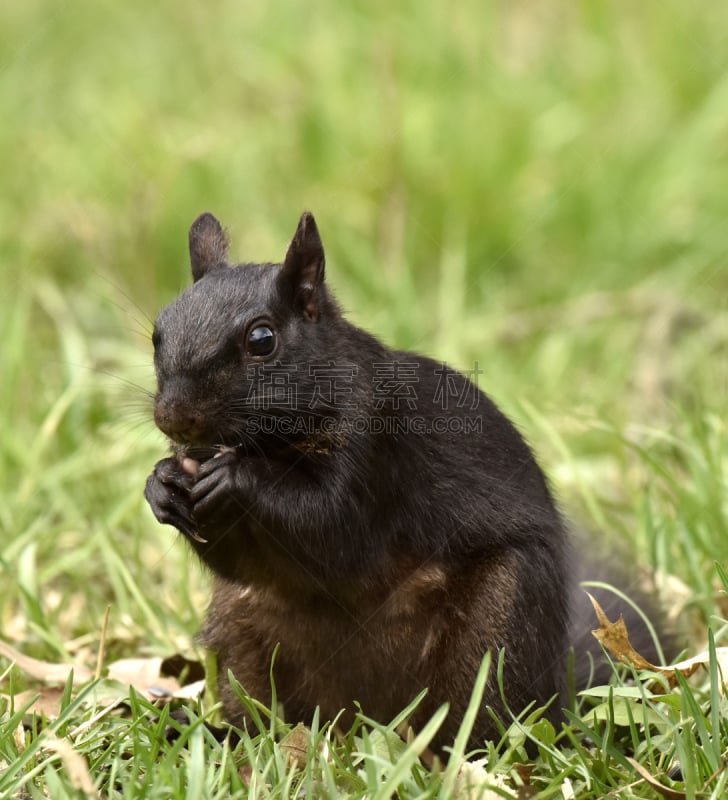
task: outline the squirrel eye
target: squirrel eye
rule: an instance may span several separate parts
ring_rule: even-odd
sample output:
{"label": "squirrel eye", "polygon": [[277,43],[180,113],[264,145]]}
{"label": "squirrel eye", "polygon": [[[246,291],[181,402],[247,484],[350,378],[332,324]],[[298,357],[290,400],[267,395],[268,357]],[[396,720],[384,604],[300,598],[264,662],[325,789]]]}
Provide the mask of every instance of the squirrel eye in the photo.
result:
{"label": "squirrel eye", "polygon": [[246,346],[249,353],[254,356],[259,357],[264,357],[272,354],[275,349],[276,343],[275,335],[272,329],[266,325],[259,325],[254,327],[248,332]]}

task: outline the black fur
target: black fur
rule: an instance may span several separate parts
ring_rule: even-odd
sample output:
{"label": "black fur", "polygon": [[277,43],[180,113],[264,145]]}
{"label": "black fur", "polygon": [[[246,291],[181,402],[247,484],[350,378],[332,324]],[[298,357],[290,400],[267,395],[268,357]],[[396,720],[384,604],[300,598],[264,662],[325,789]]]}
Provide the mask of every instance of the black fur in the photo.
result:
{"label": "black fur", "polygon": [[[324,253],[313,217],[304,213],[283,264],[226,264],[227,238],[214,216],[205,213],[191,226],[190,249],[195,283],[158,315],[154,335],[158,388],[154,419],[178,446],[177,453],[159,462],[147,483],[146,496],[157,518],[178,528],[217,577],[204,639],[220,656],[221,688],[228,718],[241,723],[243,714],[225,678],[229,668],[252,695],[269,700],[269,665],[277,643],[276,687],[289,717],[308,720],[317,704],[328,718],[359,701],[366,714],[387,722],[425,686],[430,690],[414,724],[448,701],[452,710],[436,741],[442,746],[453,739],[484,652],[505,650],[506,702],[516,713],[532,700],[540,704],[563,692],[568,644],[578,639],[580,671],[589,667],[584,645],[601,657],[586,631],[569,629],[586,618],[571,562],[568,537],[542,473],[521,435],[486,395],[456,371],[416,353],[394,351],[344,318],[324,282]],[[471,741],[475,745],[496,732],[485,705],[508,720],[492,669],[482,713]],[[551,718],[558,717],[559,702],[552,703]]]}

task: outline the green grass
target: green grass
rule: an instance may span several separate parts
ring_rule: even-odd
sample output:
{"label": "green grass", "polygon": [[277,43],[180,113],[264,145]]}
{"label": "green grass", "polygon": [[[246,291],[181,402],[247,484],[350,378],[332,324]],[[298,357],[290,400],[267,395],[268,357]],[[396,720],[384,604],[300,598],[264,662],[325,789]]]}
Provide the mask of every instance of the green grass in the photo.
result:
{"label": "green grass", "polygon": [[[353,2],[213,4],[29,1],[0,8],[0,429],[0,602],[3,638],[30,656],[94,667],[106,608],[111,607],[106,659],[196,651],[193,638],[208,600],[208,579],[169,529],[156,525],[141,496],[145,477],[166,448],[151,419],[151,319],[187,283],[186,230],[197,213],[210,208],[229,226],[237,258],[278,261],[304,208],[314,210],[326,245],[328,277],[352,319],[396,346],[414,348],[483,372],[480,383],[527,433],[570,516],[593,531],[600,547],[620,549],[656,575],[691,654],[710,639],[727,644],[726,585],[715,565],[728,565],[726,510],[728,347],[728,8],[720,3],[562,1],[549,4]],[[213,741],[203,725],[192,725],[172,744],[160,737],[167,715],[132,694],[126,708],[95,720],[104,684],[65,692],[59,719],[20,730],[23,706],[0,700],[0,796],[80,797],[64,741],[84,759],[98,793],[108,797],[246,797],[241,764],[258,797],[341,795],[449,796],[456,778],[429,771],[416,756],[425,739],[404,748],[391,727],[358,728],[339,739],[323,719],[301,768],[290,768],[277,726],[246,736],[234,751]],[[679,760],[686,798],[722,797],[727,794],[728,710],[714,668],[661,698],[631,696],[618,680],[610,697],[585,699],[603,709],[596,715],[579,714],[559,733],[533,718],[522,726],[539,742],[535,760],[527,754],[519,727],[490,747],[490,769],[517,786],[517,762],[532,762],[531,784],[545,797],[583,797],[658,797],[625,759],[632,757],[661,780]],[[16,667],[0,673],[7,697],[38,686]]]}

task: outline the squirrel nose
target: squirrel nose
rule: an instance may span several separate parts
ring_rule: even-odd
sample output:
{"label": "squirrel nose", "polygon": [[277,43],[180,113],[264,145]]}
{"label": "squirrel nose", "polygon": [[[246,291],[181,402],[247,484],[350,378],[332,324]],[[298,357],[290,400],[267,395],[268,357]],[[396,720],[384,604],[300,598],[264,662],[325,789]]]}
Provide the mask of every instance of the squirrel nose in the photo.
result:
{"label": "squirrel nose", "polygon": [[179,442],[193,443],[199,440],[205,425],[205,420],[203,414],[199,409],[193,408],[182,401],[171,398],[159,397],[155,403],[154,414],[155,422],[159,429],[172,439]]}

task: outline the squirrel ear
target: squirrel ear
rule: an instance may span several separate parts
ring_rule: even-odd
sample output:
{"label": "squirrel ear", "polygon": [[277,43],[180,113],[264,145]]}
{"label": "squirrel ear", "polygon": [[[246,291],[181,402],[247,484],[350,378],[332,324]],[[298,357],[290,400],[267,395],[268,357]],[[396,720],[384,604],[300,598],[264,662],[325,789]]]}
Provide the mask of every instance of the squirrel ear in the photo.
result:
{"label": "squirrel ear", "polygon": [[193,280],[197,281],[209,270],[214,267],[227,264],[228,246],[228,238],[218,219],[209,212],[204,212],[194,221],[189,232],[189,246],[191,267]]}
{"label": "squirrel ear", "polygon": [[323,247],[314,217],[310,212],[303,212],[296,231],[287,251],[278,280],[280,285],[291,297],[292,301],[300,307],[306,317],[315,321],[319,314],[319,292],[324,279],[325,260]]}

